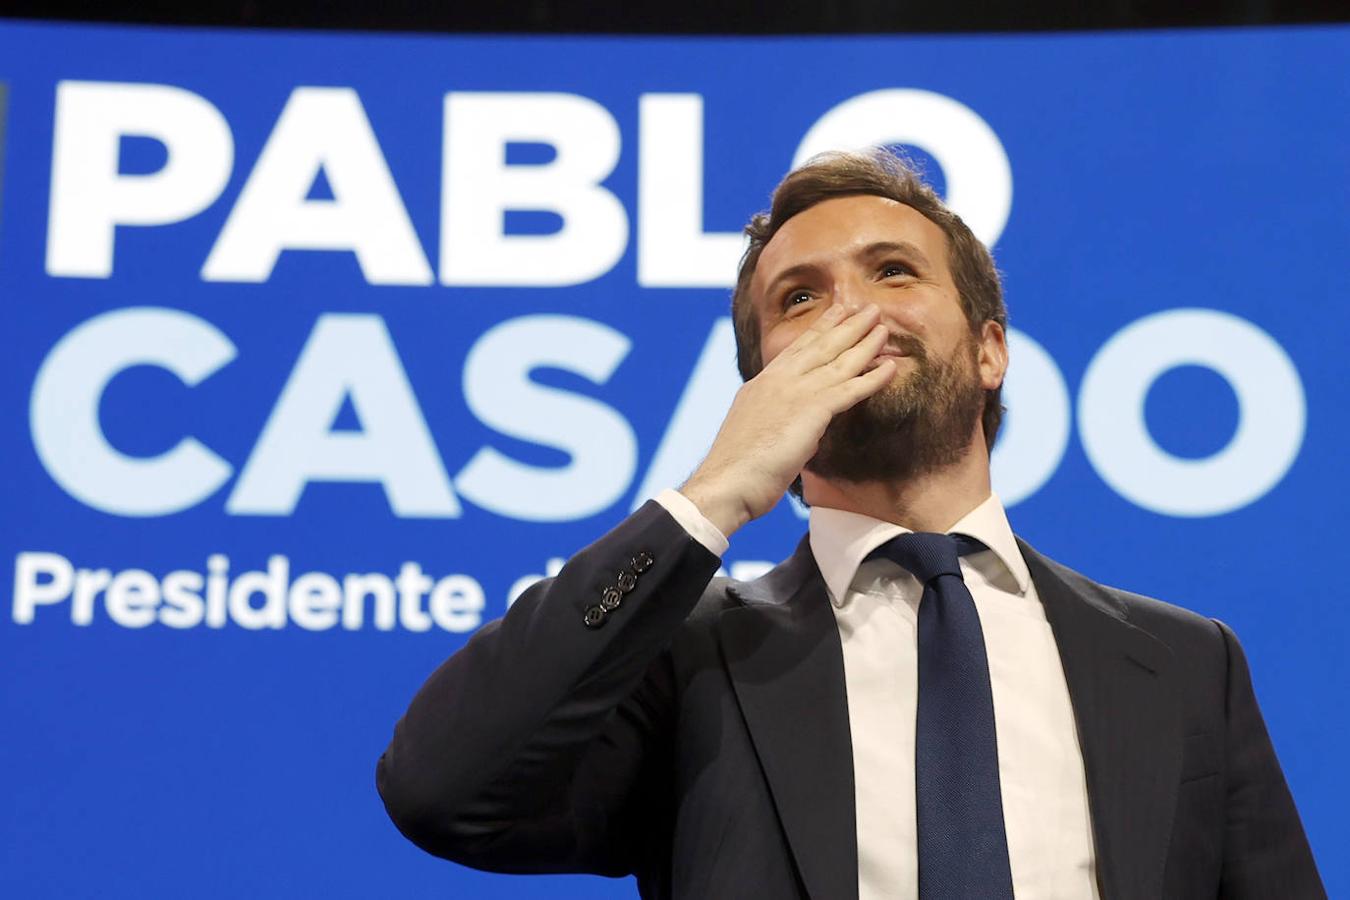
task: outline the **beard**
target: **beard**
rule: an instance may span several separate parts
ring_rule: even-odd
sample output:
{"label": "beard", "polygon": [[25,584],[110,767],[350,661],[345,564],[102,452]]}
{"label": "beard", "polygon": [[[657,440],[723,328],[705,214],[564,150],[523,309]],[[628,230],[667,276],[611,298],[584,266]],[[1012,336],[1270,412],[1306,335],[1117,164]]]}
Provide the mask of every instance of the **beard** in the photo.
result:
{"label": "beard", "polygon": [[916,363],[916,370],[903,378],[897,378],[880,391],[834,417],[824,433],[815,455],[804,467],[818,476],[850,482],[902,482],[958,463],[972,443],[976,421],[982,416],[985,400],[976,365],[978,346],[973,337],[960,345],[949,359],[933,359],[919,340],[908,334],[891,339]]}

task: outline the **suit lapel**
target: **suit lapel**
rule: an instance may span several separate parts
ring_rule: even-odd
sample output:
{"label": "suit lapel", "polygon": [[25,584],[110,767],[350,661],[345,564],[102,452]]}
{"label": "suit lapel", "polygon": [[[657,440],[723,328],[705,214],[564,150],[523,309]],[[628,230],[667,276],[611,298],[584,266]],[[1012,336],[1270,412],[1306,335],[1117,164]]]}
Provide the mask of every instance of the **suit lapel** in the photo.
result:
{"label": "suit lapel", "polygon": [[792,558],[759,580],[731,588],[746,605],[728,611],[722,617],[721,644],[729,674],[807,894],[817,900],[850,900],[857,897],[857,859],[853,765],[842,653],[837,627],[816,563],[804,538]]}
{"label": "suit lapel", "polygon": [[[721,644],[728,670],[806,892],[818,900],[849,900],[858,896],[854,774],[842,656],[837,627],[819,571],[804,538],[792,558],[759,580],[730,588],[746,604],[722,615]],[[1075,716],[1086,772],[1100,883],[1104,900],[1159,895],[1177,798],[1182,743],[1179,691],[1170,649],[1126,620],[1124,610],[1092,581],[1051,561],[1018,540],[1059,648]]]}
{"label": "suit lapel", "polygon": [[1018,540],[1056,640],[1066,676],[1085,764],[1100,883],[1104,899],[1161,896],[1165,859],[1176,807],[1182,745],[1179,691],[1170,649],[1126,620],[1124,610],[1095,583],[1049,560]]}

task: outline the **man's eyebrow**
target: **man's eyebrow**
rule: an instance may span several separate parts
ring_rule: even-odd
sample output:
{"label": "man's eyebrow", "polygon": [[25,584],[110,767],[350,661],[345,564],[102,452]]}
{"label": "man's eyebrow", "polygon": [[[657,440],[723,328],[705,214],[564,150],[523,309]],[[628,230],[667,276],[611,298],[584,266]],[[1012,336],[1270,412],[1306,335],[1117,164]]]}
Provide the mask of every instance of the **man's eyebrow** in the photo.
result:
{"label": "man's eyebrow", "polygon": [[854,256],[861,259],[869,259],[895,253],[908,257],[924,267],[931,267],[931,263],[921,249],[915,244],[904,241],[883,241],[870,244],[860,249]]}
{"label": "man's eyebrow", "polygon": [[[855,252],[854,257],[861,260],[869,260],[892,254],[898,254],[912,260],[921,267],[931,269],[932,265],[928,258],[917,245],[906,241],[879,241],[866,245]],[[772,296],[779,288],[782,283],[817,274],[823,266],[815,262],[803,262],[791,266],[775,275],[765,287],[765,296]]]}
{"label": "man's eyebrow", "polygon": [[773,294],[781,282],[797,279],[802,276],[814,274],[820,270],[820,266],[815,263],[807,262],[793,265],[774,276],[765,289],[765,295],[768,296]]}

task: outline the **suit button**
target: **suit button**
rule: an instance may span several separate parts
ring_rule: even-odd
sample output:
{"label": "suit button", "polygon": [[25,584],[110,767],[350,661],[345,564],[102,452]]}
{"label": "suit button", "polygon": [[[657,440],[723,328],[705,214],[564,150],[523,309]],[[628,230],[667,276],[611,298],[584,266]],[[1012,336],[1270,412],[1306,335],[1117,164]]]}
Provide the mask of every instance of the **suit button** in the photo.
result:
{"label": "suit button", "polygon": [[652,555],[646,551],[641,551],[632,558],[631,563],[632,570],[639,574],[643,573],[650,569],[654,561]]}
{"label": "suit button", "polygon": [[586,626],[593,629],[603,626],[607,617],[605,612],[599,605],[586,608],[583,621]]}
{"label": "suit button", "polygon": [[619,574],[617,580],[617,585],[619,590],[624,593],[631,592],[635,587],[637,583],[637,576],[631,571],[624,571]]}
{"label": "suit button", "polygon": [[600,603],[600,607],[603,612],[609,612],[620,607],[622,596],[619,590],[612,586],[607,588],[603,591]]}

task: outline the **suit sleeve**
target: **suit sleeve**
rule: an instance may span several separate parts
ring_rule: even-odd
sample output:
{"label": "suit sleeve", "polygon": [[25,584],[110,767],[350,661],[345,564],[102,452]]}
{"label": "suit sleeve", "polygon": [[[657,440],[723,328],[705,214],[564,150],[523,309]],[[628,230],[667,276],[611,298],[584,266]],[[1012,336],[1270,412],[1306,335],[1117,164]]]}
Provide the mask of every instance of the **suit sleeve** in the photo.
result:
{"label": "suit sleeve", "polygon": [[1228,763],[1223,864],[1220,892],[1222,900],[1251,900],[1274,897],[1307,900],[1327,898],[1303,828],[1256,701],[1245,656],[1233,631],[1216,620],[1227,649],[1226,736]]}
{"label": "suit sleeve", "polygon": [[[377,785],[390,817],[406,836],[428,852],[478,868],[509,872],[591,872],[616,876],[639,870],[663,840],[652,832],[668,819],[673,676],[665,649],[715,573],[720,560],[694,539],[659,505],[651,501],[605,536],[576,555],[556,576],[525,591],[502,619],[487,625],[431,675],[413,699],[377,766]],[[624,588],[618,607],[607,610],[601,600],[607,588]]]}

